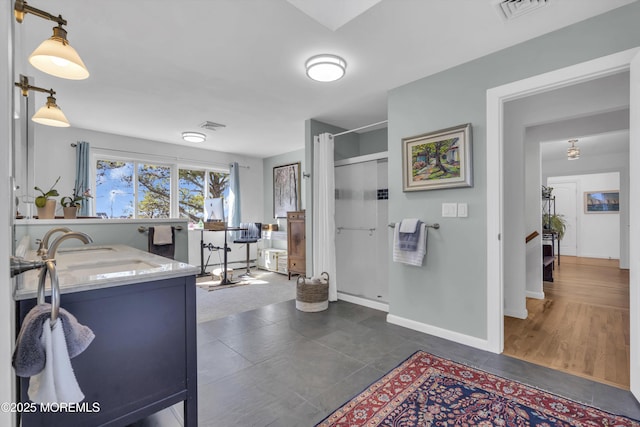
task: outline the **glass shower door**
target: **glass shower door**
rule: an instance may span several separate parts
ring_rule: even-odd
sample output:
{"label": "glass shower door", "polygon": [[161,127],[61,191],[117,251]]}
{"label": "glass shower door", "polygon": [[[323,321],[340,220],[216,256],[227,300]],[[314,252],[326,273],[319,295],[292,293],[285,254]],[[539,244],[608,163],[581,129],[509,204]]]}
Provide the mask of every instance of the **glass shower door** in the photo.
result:
{"label": "glass shower door", "polygon": [[336,238],[336,284],[339,292],[383,303],[388,303],[388,268],[387,193],[387,159],[380,159],[335,166],[336,202],[335,206]]}

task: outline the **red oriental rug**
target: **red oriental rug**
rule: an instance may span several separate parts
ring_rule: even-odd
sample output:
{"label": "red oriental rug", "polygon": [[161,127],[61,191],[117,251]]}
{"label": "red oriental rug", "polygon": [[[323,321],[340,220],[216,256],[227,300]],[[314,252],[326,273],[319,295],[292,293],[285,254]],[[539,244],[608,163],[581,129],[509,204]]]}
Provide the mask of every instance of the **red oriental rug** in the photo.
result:
{"label": "red oriental rug", "polygon": [[640,426],[640,422],[578,403],[538,389],[420,351],[418,351],[401,364],[322,421],[317,426],[353,427],[360,426],[464,426],[543,426],[547,427],[574,426]]}

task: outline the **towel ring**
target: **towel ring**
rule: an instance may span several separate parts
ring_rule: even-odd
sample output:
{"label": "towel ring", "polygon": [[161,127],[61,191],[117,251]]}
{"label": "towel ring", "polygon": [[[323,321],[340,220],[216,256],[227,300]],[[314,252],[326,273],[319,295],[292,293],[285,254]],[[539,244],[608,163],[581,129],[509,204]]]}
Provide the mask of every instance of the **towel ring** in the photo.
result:
{"label": "towel ring", "polygon": [[47,273],[49,274],[51,282],[51,327],[54,326],[58,318],[60,306],[60,293],[58,277],[55,262],[55,260],[46,260],[45,265],[40,271],[39,276],[37,295],[37,304],[45,304],[45,284]]}

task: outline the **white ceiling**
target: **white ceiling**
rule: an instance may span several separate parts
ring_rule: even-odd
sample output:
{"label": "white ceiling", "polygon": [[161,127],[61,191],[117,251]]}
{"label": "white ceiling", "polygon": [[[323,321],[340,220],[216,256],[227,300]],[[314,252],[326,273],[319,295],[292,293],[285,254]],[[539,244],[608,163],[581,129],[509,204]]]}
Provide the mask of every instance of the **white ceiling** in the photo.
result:
{"label": "white ceiling", "polygon": [[[209,139],[197,147],[265,158],[304,147],[304,120],[312,118],[348,129],[387,119],[387,90],[635,1],[622,0],[549,0],[550,5],[507,22],[499,16],[493,0],[383,0],[350,16],[342,14],[326,25],[318,22],[288,0],[57,0],[53,2],[34,0],[28,4],[67,19],[68,39],[81,55],[92,75],[85,81],[70,81],[48,76],[28,66],[25,58],[41,41],[50,36],[53,23],[28,14],[22,24],[16,24],[17,63],[34,78],[34,84],[56,90],[58,103],[74,127],[171,143],[188,145],[179,138],[182,131],[200,129]],[[305,60],[318,53],[332,53],[344,57],[348,64],[346,77],[334,83],[317,83],[306,77],[303,67]],[[201,130],[198,126],[207,120],[227,125],[217,131]],[[36,106],[45,103],[44,95],[36,94]]]}

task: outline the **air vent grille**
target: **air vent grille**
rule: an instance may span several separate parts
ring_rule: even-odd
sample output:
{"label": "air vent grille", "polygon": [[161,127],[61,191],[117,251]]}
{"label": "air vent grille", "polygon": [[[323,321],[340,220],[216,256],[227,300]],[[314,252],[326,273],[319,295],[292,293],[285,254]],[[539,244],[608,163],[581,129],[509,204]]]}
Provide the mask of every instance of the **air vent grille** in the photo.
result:
{"label": "air vent grille", "polygon": [[226,127],[226,125],[213,122],[209,121],[206,121],[200,124],[201,129],[202,128],[210,130],[214,130],[214,132],[218,128]]}
{"label": "air vent grille", "polygon": [[510,20],[521,16],[525,14],[550,4],[550,0],[498,0],[495,4],[499,14],[504,20]]}

